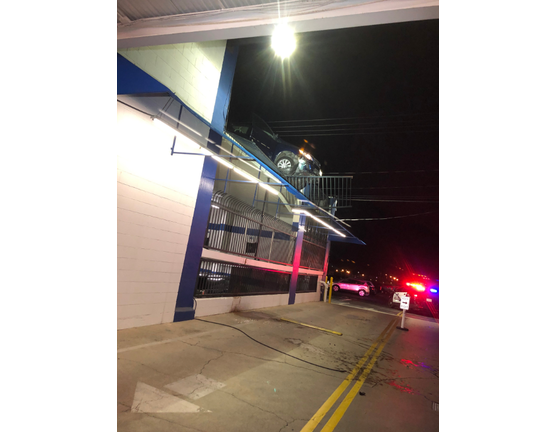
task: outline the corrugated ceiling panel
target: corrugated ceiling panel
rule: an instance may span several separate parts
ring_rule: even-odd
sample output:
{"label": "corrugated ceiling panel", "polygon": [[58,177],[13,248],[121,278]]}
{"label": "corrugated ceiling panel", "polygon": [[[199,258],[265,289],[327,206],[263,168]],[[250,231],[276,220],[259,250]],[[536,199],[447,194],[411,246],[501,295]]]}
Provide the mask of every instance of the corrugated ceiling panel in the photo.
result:
{"label": "corrugated ceiling panel", "polygon": [[165,16],[212,11],[218,11],[224,9],[254,6],[265,4],[276,4],[276,0],[118,0],[117,5],[118,9],[126,15],[132,21],[140,19]]}

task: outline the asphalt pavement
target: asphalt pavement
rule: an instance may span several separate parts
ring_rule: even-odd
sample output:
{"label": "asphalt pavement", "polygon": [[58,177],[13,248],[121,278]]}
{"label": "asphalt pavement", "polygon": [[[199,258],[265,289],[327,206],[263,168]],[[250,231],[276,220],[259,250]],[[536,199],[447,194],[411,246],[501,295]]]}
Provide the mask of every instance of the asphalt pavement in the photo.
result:
{"label": "asphalt pavement", "polygon": [[[355,292],[349,291],[341,291],[333,292],[331,298],[332,303],[337,304],[370,310],[378,312],[395,314],[401,311],[397,304],[394,308],[390,306],[390,301],[392,297],[392,292],[382,292],[372,295],[361,297]],[[423,307],[419,309],[413,308],[407,311],[407,316],[417,318],[421,317],[426,318],[431,318],[438,323],[439,319],[439,310],[436,304],[431,304],[430,307]]]}
{"label": "asphalt pavement", "polygon": [[340,294],[334,296],[333,304],[318,302],[276,307],[247,312],[223,314],[185,322],[164,324],[118,331],[118,353],[117,420],[119,432],[195,431],[200,432],[238,431],[244,432],[379,431],[416,432],[439,430],[439,323],[436,319],[408,314],[406,322],[409,332],[399,330],[401,312],[379,304],[380,298],[360,299],[356,296]]}

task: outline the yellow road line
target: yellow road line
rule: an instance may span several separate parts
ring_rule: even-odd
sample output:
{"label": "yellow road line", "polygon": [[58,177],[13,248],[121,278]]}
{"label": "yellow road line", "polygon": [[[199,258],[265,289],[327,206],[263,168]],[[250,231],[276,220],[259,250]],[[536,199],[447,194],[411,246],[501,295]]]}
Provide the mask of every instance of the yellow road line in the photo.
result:
{"label": "yellow road line", "polygon": [[324,331],[338,335],[342,335],[342,333],[326,329],[311,325],[302,323],[295,321],[283,318],[280,318],[281,320],[293,323],[304,326]]}
{"label": "yellow road line", "polygon": [[372,352],[390,328],[394,329],[397,319],[395,317],[382,332],[374,343],[370,347],[351,372],[333,393],[325,402],[308,422],[300,432],[310,432],[314,430],[334,404],[350,384],[361,368],[367,361]]}
{"label": "yellow road line", "polygon": [[385,345],[395,329],[395,326],[392,327],[375,353],[369,364],[363,372],[358,380],[346,396],[343,401],[335,411],[329,420],[320,432],[332,432],[335,428],[343,416],[362,386],[383,349]]}

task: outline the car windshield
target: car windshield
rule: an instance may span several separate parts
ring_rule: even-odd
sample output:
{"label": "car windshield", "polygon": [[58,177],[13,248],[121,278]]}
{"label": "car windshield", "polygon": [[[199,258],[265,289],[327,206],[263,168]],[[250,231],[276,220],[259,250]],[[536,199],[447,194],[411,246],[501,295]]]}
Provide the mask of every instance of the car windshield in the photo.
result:
{"label": "car windshield", "polygon": [[263,119],[254,114],[253,115],[253,125],[254,127],[259,129],[270,135],[270,136],[274,138],[275,136],[274,132],[272,130]]}

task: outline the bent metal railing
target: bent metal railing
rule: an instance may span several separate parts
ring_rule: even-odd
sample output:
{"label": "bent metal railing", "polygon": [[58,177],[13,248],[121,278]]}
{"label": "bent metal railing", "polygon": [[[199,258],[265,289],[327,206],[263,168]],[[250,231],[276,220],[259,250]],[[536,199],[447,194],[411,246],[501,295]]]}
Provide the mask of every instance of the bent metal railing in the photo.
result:
{"label": "bent metal railing", "polygon": [[333,204],[335,208],[348,208],[352,206],[352,176],[285,176],[284,178],[299,191],[311,201],[317,205],[325,209],[329,209]]}

